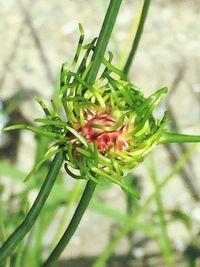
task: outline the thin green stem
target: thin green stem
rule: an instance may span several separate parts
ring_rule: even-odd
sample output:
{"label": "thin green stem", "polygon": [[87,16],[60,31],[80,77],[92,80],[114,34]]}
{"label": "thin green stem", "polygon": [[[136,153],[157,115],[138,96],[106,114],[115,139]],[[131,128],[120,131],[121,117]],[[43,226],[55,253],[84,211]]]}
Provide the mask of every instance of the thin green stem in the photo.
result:
{"label": "thin green stem", "polygon": [[103,24],[99,35],[94,53],[92,57],[92,65],[87,77],[86,80],[88,83],[92,83],[95,79],[97,75],[104,56],[105,52],[107,46],[113,29],[119,10],[122,0],[111,0],[109,6],[107,10]]}
{"label": "thin green stem", "polygon": [[189,135],[174,133],[168,132],[164,132],[159,141],[159,144],[174,143],[185,143],[200,142],[200,135]]}
{"label": "thin green stem", "polygon": [[66,209],[64,212],[63,216],[60,221],[59,224],[58,230],[55,237],[53,242],[52,243],[52,249],[54,248],[60,239],[66,227],[66,222],[68,221],[75,203],[78,201],[81,189],[82,189],[83,183],[85,181],[81,180],[77,180],[75,185],[71,193],[70,192],[70,196],[68,204],[66,207]]}
{"label": "thin green stem", "polygon": [[[92,59],[92,65],[87,77],[86,78],[87,83],[93,83],[97,75],[105,53],[106,48],[112,32],[119,10],[122,0],[111,0],[99,35],[94,53]],[[67,245],[77,228],[85,211],[86,210],[96,188],[96,183],[90,180],[87,183],[82,196],[69,225],[55,248],[46,261],[43,265],[43,267],[49,267],[54,266],[57,260]]]}
{"label": "thin green stem", "polygon": [[57,260],[67,245],[71,238],[75,232],[81,220],[84,213],[87,208],[95,189],[96,185],[92,182],[88,182],[86,186],[80,201],[68,226],[62,237],[53,251],[49,257],[46,261],[42,266],[43,267],[50,267],[55,266],[55,264]]}
{"label": "thin green stem", "polygon": [[134,39],[132,47],[126,62],[124,68],[123,67],[123,72],[128,75],[130,68],[137,50],[140,40],[142,35],[145,22],[148,12],[149,7],[151,2],[151,0],[144,0],[143,8],[142,11],[138,28]]}
{"label": "thin green stem", "polygon": [[39,215],[41,210],[45,203],[54,184],[59,171],[62,165],[63,159],[62,152],[59,152],[54,158],[46,178],[39,192],[37,197],[32,206],[29,212],[22,223],[19,226],[9,237],[4,243],[0,249],[0,265],[5,261],[7,257],[11,255],[11,254],[15,248],[28,232],[29,232]]}
{"label": "thin green stem", "polygon": [[168,267],[174,267],[174,260],[173,260],[171,247],[167,229],[167,224],[165,216],[165,211],[162,199],[162,196],[158,186],[159,186],[158,178],[156,172],[155,163],[152,155],[150,158],[151,161],[148,167],[149,172],[153,185],[154,185],[156,194],[155,197],[157,207],[157,211],[159,219],[159,223],[160,225],[158,235],[158,239],[161,251],[162,251],[164,258]]}

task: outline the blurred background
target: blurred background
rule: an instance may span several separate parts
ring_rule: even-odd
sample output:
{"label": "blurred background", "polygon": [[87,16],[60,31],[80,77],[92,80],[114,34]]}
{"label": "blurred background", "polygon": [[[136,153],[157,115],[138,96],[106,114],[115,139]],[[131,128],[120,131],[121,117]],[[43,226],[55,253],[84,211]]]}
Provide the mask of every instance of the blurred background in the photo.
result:
{"label": "blurred background", "polygon": [[[48,166],[44,166],[36,178],[36,182],[23,183],[23,179],[33,167],[40,142],[30,131],[15,131],[8,133],[3,133],[1,129],[6,125],[17,123],[33,123],[33,119],[41,116],[42,111],[35,101],[33,96],[38,95],[47,102],[57,95],[60,68],[62,63],[66,61],[70,63],[74,55],[79,36],[78,23],[82,24],[85,31],[86,42],[91,40],[98,35],[109,0],[103,0],[95,1],[87,0],[51,0],[47,1],[35,0],[0,0],[0,117],[0,178],[1,222],[5,231],[2,235],[7,236],[19,223],[34,199],[43,180]],[[146,96],[165,85],[169,88],[168,96],[157,112],[161,114],[168,108],[171,121],[171,128],[182,133],[199,134],[200,126],[200,25],[199,21],[200,7],[199,0],[152,0],[140,45],[130,72],[130,81],[139,86]],[[167,220],[167,227],[172,253],[177,266],[200,266],[200,253],[198,237],[200,232],[200,190],[199,161],[200,149],[198,145],[192,156],[179,173],[176,173],[162,191],[162,200]],[[97,190],[96,194],[77,231],[63,255],[59,266],[82,266],[92,266],[94,259],[100,255],[121,227],[120,216],[126,213],[128,204],[127,197],[118,187],[109,184]],[[157,238],[152,238],[141,229],[134,231],[131,236],[124,237],[106,266],[168,266],[157,243],[160,234],[155,222],[157,217],[156,203],[153,201],[142,218],[142,223],[147,222],[145,229],[150,225],[156,233]],[[124,0],[117,21],[108,49],[114,53],[114,61],[116,65],[122,68],[130,47],[134,21],[137,17],[143,1]],[[69,200],[75,186],[74,181],[63,174],[63,180],[66,188],[62,200],[58,198],[53,210],[51,223],[44,226],[42,245],[45,248],[41,257],[46,257],[61,221],[66,225],[71,213],[66,215],[65,197]],[[187,149],[188,145],[169,145],[156,148],[153,157],[158,180],[162,180],[173,168],[175,163]],[[141,191],[141,199],[139,205],[154,191],[154,185],[150,177],[147,165],[151,158],[147,160],[134,170],[134,179]],[[72,212],[78,197],[81,193],[84,182],[80,185],[79,193],[70,207]],[[50,200],[53,204],[59,192],[59,188]],[[38,251],[28,253],[33,257]],[[44,147],[49,144],[45,140]],[[187,265],[191,262],[195,265]]]}

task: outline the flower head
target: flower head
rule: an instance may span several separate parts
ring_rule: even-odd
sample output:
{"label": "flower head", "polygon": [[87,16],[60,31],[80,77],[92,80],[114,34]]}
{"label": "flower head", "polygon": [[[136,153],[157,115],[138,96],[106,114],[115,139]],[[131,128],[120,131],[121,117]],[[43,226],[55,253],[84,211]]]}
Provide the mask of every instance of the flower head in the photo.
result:
{"label": "flower head", "polygon": [[113,117],[111,113],[106,111],[104,112],[96,112],[93,114],[86,112],[85,116],[85,120],[86,122],[79,130],[84,137],[91,143],[97,143],[98,149],[99,152],[105,155],[108,155],[110,150],[114,150],[113,151],[117,149],[122,151],[122,150],[126,149],[127,145],[126,139],[123,135],[127,130],[128,127],[125,125],[121,125],[114,129],[116,127],[117,123],[117,119]]}
{"label": "flower head", "polygon": [[101,163],[101,169],[111,174],[116,171],[116,167],[121,170],[121,174],[125,170],[132,168],[142,161],[145,155],[150,152],[157,143],[167,121],[166,114],[161,121],[154,119],[152,112],[160,100],[167,92],[166,88],[161,89],[146,99],[136,86],[118,77],[114,79],[108,72],[109,69],[106,69],[98,81],[92,85],[86,85],[80,77],[73,76],[71,72],[73,84],[65,97],[65,107],[67,111],[69,123],[73,129],[87,141],[86,147],[77,137],[73,135],[74,139],[72,148],[74,155],[79,155],[77,163],[75,158],[74,163],[80,170],[80,156],[85,157],[86,152],[92,153],[94,145],[96,145],[100,158],[104,158],[105,161],[110,163],[109,169]]}
{"label": "flower head", "polygon": [[153,111],[157,106],[159,102],[167,92],[167,88],[162,88],[147,98],[146,99],[137,86],[127,81],[123,73],[112,64],[112,54],[109,52],[109,59],[103,59],[104,70],[94,84],[87,84],[87,77],[91,64],[90,53],[94,50],[95,40],[83,47],[83,32],[81,27],[81,36],[71,69],[68,69],[67,64],[63,64],[61,71],[61,75],[60,98],[65,111],[66,119],[62,120],[53,102],[53,112],[50,112],[44,103],[40,98],[36,99],[44,110],[46,117],[35,120],[44,124],[39,127],[35,127],[19,125],[18,128],[27,128],[35,132],[55,138],[59,141],[50,149],[45,158],[41,163],[60,150],[63,150],[65,157],[65,169],[69,175],[76,178],[90,179],[99,183],[99,177],[103,177],[119,185],[125,190],[129,191],[135,195],[136,193],[124,184],[122,179],[125,172],[136,166],[139,162],[143,161],[145,155],[149,153],[158,142],[165,126],[168,122],[166,112],[161,120],[155,119],[153,115]]}
{"label": "flower head", "polygon": [[[99,175],[112,178],[119,182],[124,172],[136,166],[139,162],[143,161],[145,155],[149,153],[157,143],[168,120],[166,113],[161,120],[155,119],[152,112],[157,106],[162,97],[167,93],[167,88],[162,88],[147,98],[145,98],[141,91],[133,84],[127,81],[123,75],[123,73],[111,64],[112,57],[111,53],[109,60],[104,59],[103,63],[106,67],[97,81],[93,85],[89,84],[85,81],[90,65],[88,57],[94,43],[86,46],[85,54],[78,68],[78,73],[73,70],[68,70],[66,64],[63,65],[61,77],[61,82],[62,100],[70,127],[76,131],[76,134],[67,135],[67,142],[70,148],[66,154],[66,169],[68,173],[72,174],[74,169],[78,170],[81,177],[88,177],[95,179],[95,175]],[[77,58],[73,64],[73,68],[76,66]],[[84,50],[83,45],[80,49]]]}

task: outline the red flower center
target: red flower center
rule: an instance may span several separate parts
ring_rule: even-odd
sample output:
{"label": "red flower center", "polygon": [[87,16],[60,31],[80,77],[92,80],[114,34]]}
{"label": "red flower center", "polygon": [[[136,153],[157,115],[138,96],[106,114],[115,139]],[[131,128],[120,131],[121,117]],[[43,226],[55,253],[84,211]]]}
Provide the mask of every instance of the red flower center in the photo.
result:
{"label": "red flower center", "polygon": [[110,113],[103,112],[99,113],[97,112],[94,116],[90,113],[85,115],[86,120],[87,120],[86,124],[82,127],[81,126],[80,130],[82,134],[86,139],[88,142],[92,143],[96,142],[98,146],[98,150],[102,153],[103,151],[103,153],[111,149],[118,148],[116,149],[122,150],[127,147],[127,141],[122,138],[122,134],[124,127],[125,126],[121,126],[115,131],[106,131],[100,128],[97,127],[100,126],[107,126],[107,127],[116,125],[116,120],[112,118]]}

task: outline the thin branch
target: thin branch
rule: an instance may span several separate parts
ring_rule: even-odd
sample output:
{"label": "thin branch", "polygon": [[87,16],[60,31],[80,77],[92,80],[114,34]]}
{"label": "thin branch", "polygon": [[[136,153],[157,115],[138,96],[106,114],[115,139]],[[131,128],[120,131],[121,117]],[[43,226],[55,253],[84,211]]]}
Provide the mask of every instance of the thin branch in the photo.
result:
{"label": "thin branch", "polygon": [[131,50],[124,67],[123,70],[124,73],[128,75],[130,68],[134,58],[137,51],[138,46],[142,35],[144,26],[148,12],[151,1],[152,0],[144,0],[143,8],[142,11],[138,28],[135,36]]}
{"label": "thin branch", "polygon": [[190,135],[174,133],[169,132],[165,132],[161,137],[159,141],[159,144],[174,143],[189,143],[200,142],[200,135]]}

